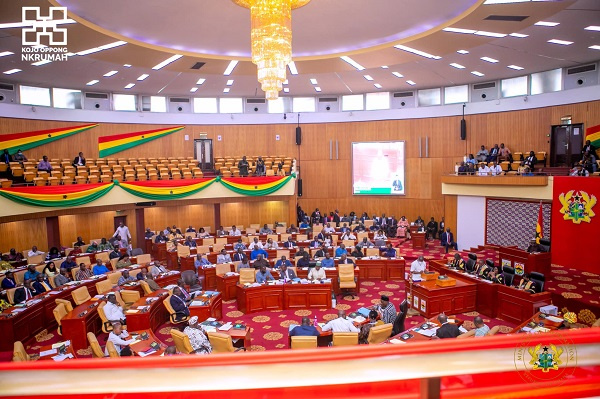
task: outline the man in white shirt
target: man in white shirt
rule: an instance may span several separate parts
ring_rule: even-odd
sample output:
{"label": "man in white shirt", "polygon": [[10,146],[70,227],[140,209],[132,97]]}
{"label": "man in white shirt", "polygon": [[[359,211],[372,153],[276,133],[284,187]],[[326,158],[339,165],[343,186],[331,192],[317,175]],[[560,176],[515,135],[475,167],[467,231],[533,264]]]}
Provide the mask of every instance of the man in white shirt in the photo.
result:
{"label": "man in white shirt", "polygon": [[416,260],[411,263],[411,274],[419,274],[425,271],[426,269],[426,262],[424,261],[424,257],[425,256],[421,255]]}
{"label": "man in white shirt", "polygon": [[335,233],[335,229],[332,227],[331,227],[330,223],[327,223],[326,227],[323,230],[323,232],[327,234],[331,234]]}
{"label": "man in white shirt", "polygon": [[478,175],[481,176],[488,176],[490,173],[491,172],[489,167],[485,164],[481,164],[478,170]]}
{"label": "man in white shirt", "polygon": [[[129,347],[136,339],[126,339],[130,336],[126,331],[122,329],[122,324],[117,322],[112,325],[114,330],[110,332],[107,341],[111,341],[114,345],[118,353],[122,356],[132,356],[131,350]],[[108,347],[105,348],[105,355],[109,356],[108,355]]]}
{"label": "man in white shirt", "polygon": [[120,236],[122,240],[132,241],[131,240],[131,235],[129,230],[127,226],[125,226],[123,222],[120,222],[119,226],[116,230],[112,237],[115,237]]}
{"label": "man in white shirt", "polygon": [[308,280],[314,280],[318,281],[326,279],[326,275],[325,270],[320,266],[322,265],[318,264],[315,267],[310,269],[308,276]]}
{"label": "man in white shirt", "polygon": [[338,310],[338,318],[330,321],[322,327],[322,331],[343,332],[359,332],[359,330],[350,320],[346,319],[346,314],[344,310]]}
{"label": "man in white shirt", "polygon": [[108,301],[103,309],[105,314],[108,321],[112,323],[119,322],[125,324],[126,318],[124,314],[121,306],[119,306],[114,293],[110,293],[108,296]]}
{"label": "man in white shirt", "polygon": [[34,256],[41,255],[44,253],[40,251],[39,251],[37,247],[38,246],[33,246],[31,250],[28,253],[28,257],[32,257]]}
{"label": "man in white shirt", "polygon": [[350,231],[347,231],[342,235],[341,240],[356,240],[356,236]]}
{"label": "man in white shirt", "polygon": [[154,262],[150,270],[151,275],[152,273],[153,278],[155,278],[161,273],[165,273],[169,271],[157,261],[154,261]]}
{"label": "man in white shirt", "polygon": [[230,255],[224,250],[226,249],[222,249],[220,253],[217,257],[217,264],[230,263],[232,262]]}
{"label": "man in white shirt", "polygon": [[263,248],[266,249],[277,249],[279,248],[277,242],[273,241],[272,237],[267,240],[267,242]]}
{"label": "man in white shirt", "polygon": [[235,225],[233,225],[232,228],[229,233],[229,236],[241,236],[241,231],[237,229]]}
{"label": "man in white shirt", "polygon": [[490,171],[492,176],[498,176],[502,175],[503,172],[501,167],[496,163],[498,162],[493,162],[492,166],[490,167]]}
{"label": "man in white shirt", "polygon": [[253,250],[257,248],[259,249],[263,249],[264,247],[257,237],[254,237],[253,241],[248,247],[249,250]]}

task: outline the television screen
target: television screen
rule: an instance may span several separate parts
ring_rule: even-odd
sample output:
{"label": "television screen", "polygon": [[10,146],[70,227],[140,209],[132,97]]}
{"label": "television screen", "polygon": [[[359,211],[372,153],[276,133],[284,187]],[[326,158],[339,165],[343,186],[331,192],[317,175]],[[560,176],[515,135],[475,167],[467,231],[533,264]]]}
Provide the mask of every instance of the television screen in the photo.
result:
{"label": "television screen", "polygon": [[405,141],[393,141],[391,142],[362,142],[352,143],[352,159],[353,195],[405,195]]}

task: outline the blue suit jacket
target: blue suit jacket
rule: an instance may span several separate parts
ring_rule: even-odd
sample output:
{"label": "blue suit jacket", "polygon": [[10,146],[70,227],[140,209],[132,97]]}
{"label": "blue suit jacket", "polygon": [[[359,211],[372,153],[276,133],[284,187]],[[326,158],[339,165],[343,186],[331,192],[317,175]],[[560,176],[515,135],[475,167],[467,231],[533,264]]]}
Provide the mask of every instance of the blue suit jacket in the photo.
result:
{"label": "blue suit jacket", "polygon": [[443,246],[451,243],[454,242],[452,233],[445,232],[441,235],[440,239],[441,241],[441,245]]}

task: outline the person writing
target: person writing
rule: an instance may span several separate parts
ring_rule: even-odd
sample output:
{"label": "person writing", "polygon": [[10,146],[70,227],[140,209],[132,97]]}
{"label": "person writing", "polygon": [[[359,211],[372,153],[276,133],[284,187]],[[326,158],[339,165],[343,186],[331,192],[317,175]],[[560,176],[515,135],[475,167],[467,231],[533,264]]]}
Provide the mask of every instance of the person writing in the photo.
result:
{"label": "person writing", "polygon": [[359,332],[360,330],[354,325],[352,321],[351,321],[346,318],[346,314],[344,310],[338,310],[338,318],[334,319],[330,321],[322,327],[322,331],[343,332]]}
{"label": "person writing", "polygon": [[260,284],[264,284],[268,281],[273,281],[274,279],[271,273],[267,269],[265,265],[261,266],[259,271],[256,275],[256,282]]}
{"label": "person writing", "polygon": [[326,275],[325,271],[321,266],[321,265],[317,263],[317,264],[313,269],[312,267],[310,271],[307,278],[310,281],[319,281],[324,280],[326,279]]}
{"label": "person writing", "polygon": [[[132,356],[132,352],[129,346],[130,345],[135,342],[135,339],[127,339],[129,335],[122,327],[121,323],[117,322],[112,325],[113,329],[109,334],[108,341],[112,342],[120,356]],[[108,345],[105,349],[105,355],[108,356]]]}

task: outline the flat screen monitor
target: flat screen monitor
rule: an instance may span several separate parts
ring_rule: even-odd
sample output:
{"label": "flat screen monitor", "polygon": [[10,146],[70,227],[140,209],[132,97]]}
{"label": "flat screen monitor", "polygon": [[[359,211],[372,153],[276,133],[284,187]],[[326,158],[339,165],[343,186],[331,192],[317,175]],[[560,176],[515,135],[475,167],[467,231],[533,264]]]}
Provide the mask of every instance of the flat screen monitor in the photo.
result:
{"label": "flat screen monitor", "polygon": [[406,188],[405,181],[405,141],[390,141],[388,142],[352,142],[352,189],[354,195],[405,195]]}

